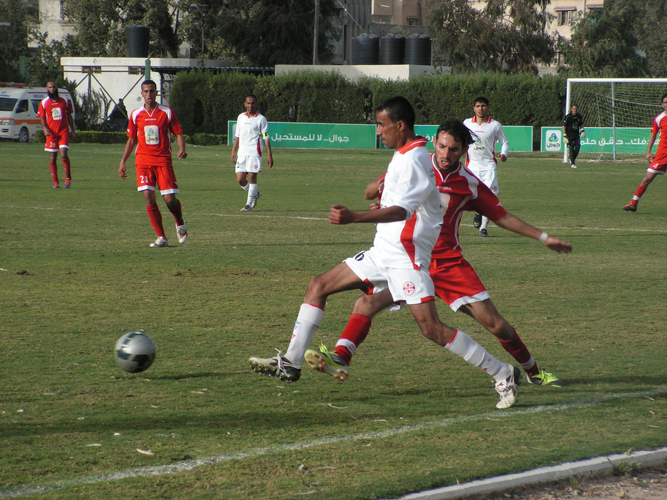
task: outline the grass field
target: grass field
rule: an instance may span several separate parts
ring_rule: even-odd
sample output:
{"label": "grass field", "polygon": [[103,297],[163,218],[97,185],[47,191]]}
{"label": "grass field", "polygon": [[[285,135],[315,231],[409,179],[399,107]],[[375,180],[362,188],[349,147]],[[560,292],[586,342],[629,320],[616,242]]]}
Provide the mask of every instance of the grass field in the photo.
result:
{"label": "grass field", "polygon": [[[343,384],[308,369],[295,385],[256,375],[248,368],[247,357],[274,355],[274,347],[285,350],[308,280],[372,244],[372,225],[332,226],[325,220],[332,203],[365,210],[362,189],[385,169],[390,152],[275,150],[276,166],[260,175],[261,201],[253,213],[240,213],[246,194],[236,185],[227,147],[189,147],[189,158],[175,163],[190,239],[179,247],[170,215],[159,201],[172,248],[148,248],[155,237],[133,179],[121,181],[116,174],[123,147],[77,144],[72,149],[73,188],[52,190],[46,153],[39,144],[0,143],[0,301],[0,499],[30,496],[53,499],[361,499],[396,498],[409,492],[601,455],[667,446],[667,322],[665,314],[667,212],[665,180],[659,178],[649,189],[636,214],[621,212],[644,174],[645,164],[582,163],[574,171],[554,157],[537,154],[514,155],[500,169],[501,201],[510,212],[574,245],[572,255],[554,254],[536,242],[490,226],[491,239],[479,238],[467,219],[461,229],[462,247],[488,288],[498,309],[515,327],[539,363],[568,384],[562,388],[521,386],[519,403],[508,411],[498,411],[491,378],[420,336],[407,311],[379,314],[369,337],[352,362],[350,379]],[[112,346],[123,333],[141,328],[157,343],[158,357],[148,372],[129,376],[115,365]],[[323,324],[313,340],[332,346],[346,322],[357,292],[330,297]],[[437,304],[444,321],[467,332],[502,360],[511,361],[495,339],[470,319]]]}

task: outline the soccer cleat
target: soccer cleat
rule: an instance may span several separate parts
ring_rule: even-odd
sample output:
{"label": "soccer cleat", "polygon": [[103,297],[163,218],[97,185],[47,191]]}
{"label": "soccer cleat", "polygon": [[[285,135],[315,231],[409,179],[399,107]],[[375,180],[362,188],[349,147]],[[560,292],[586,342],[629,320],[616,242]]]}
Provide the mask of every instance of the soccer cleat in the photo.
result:
{"label": "soccer cleat", "polygon": [[256,195],[253,198],[250,204],[250,206],[253,210],[256,207],[259,197],[260,199],[261,193],[258,191]]}
{"label": "soccer cleat", "polygon": [[473,227],[476,228],[480,228],[482,221],[482,215],[476,212],[473,218]]}
{"label": "soccer cleat", "polygon": [[308,349],[305,354],[305,360],[314,370],[331,375],[336,379],[344,382],[349,375],[349,369],[346,363],[337,355],[329,352],[323,343],[318,350]]}
{"label": "soccer cleat", "polygon": [[512,407],[518,400],[518,392],[517,387],[521,382],[521,370],[518,368],[510,365],[512,372],[508,378],[504,381],[499,382],[495,384],[495,390],[499,395],[500,399],[496,406],[499,409],[506,409]]}
{"label": "soccer cleat", "polygon": [[249,363],[254,371],[263,375],[276,377],[285,382],[295,382],[299,380],[301,372],[301,368],[295,368],[288,359],[280,355],[280,351],[278,351],[278,355],[271,358],[263,358],[253,357],[249,358]]}
{"label": "soccer cleat", "polygon": [[534,376],[527,376],[527,380],[530,384],[539,385],[548,385],[552,386],[561,387],[565,385],[554,375],[548,372],[543,369],[539,369],[539,373]]}
{"label": "soccer cleat", "polygon": [[178,239],[179,243],[182,244],[186,242],[188,234],[187,230],[187,226],[185,222],[181,225],[176,224],[176,227]]}
{"label": "soccer cleat", "polygon": [[168,240],[164,237],[158,237],[155,242],[151,243],[150,247],[156,248],[167,247],[169,246]]}
{"label": "soccer cleat", "polygon": [[64,188],[68,188],[70,187],[72,182],[71,179],[67,178],[64,185]]}
{"label": "soccer cleat", "polygon": [[631,203],[628,204],[622,207],[622,210],[632,212],[636,212],[637,210],[637,206]]}
{"label": "soccer cleat", "polygon": [[485,238],[489,237],[488,233],[486,229],[480,229],[479,234],[480,237],[485,237]]}
{"label": "soccer cleat", "polygon": [[574,164],[571,164],[571,168],[577,168],[576,164],[572,163]]}
{"label": "soccer cleat", "polygon": [[244,212],[248,212],[252,211],[252,207],[250,205],[246,205],[239,211]]}
{"label": "soccer cleat", "polygon": [[53,188],[56,189],[60,188],[60,184],[56,182],[55,184],[54,182]]}

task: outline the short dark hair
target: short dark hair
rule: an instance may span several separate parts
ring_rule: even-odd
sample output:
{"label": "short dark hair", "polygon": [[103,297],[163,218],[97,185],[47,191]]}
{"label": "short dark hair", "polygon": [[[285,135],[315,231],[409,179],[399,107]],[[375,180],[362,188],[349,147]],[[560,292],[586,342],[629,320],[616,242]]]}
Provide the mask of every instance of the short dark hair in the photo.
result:
{"label": "short dark hair", "polygon": [[257,103],[257,98],[254,94],[250,93],[249,95],[248,93],[244,99],[244,101],[248,98],[250,97],[254,99]]}
{"label": "short dark hair", "polygon": [[475,99],[474,104],[481,103],[485,104],[485,105],[489,106],[489,101],[486,97],[480,96]]}
{"label": "short dark hair", "polygon": [[667,92],[666,92],[662,95],[661,102],[666,98],[667,98]]}
{"label": "short dark hair", "polygon": [[442,133],[446,133],[452,136],[456,141],[460,143],[465,151],[469,145],[475,142],[475,136],[459,119],[448,119],[441,124],[437,129],[436,138]]}
{"label": "short dark hair", "polygon": [[403,121],[410,129],[414,128],[416,117],[414,110],[412,106],[407,99],[401,96],[397,96],[386,100],[379,105],[375,110],[375,113],[386,112],[389,118],[393,123],[397,123],[399,121]]}
{"label": "short dark hair", "polygon": [[141,87],[142,89],[144,85],[148,85],[152,84],[157,92],[157,85],[155,81],[148,79],[144,81],[143,81],[141,85]]}

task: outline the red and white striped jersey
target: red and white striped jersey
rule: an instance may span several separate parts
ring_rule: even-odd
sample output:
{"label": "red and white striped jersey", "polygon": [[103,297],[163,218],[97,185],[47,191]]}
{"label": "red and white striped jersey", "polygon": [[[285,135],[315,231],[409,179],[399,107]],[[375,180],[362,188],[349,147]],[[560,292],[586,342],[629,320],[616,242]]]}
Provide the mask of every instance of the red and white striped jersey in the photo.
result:
{"label": "red and white striped jersey", "polygon": [[657,155],[667,154],[667,112],[662,112],[655,118],[652,124],[651,133],[657,135],[659,140],[657,151]]}
{"label": "red and white striped jersey", "polygon": [[443,172],[437,168],[432,154],[432,166],[435,173],[436,184],[440,195],[443,217],[442,225],[437,242],[432,252],[432,258],[450,258],[462,256],[459,240],[459,228],[463,211],[475,211],[495,222],[507,213],[494,193],[485,185],[469,170],[460,163],[457,169],[450,173]]}
{"label": "red and white striped jersey", "polygon": [[501,124],[497,121],[488,116],[485,122],[479,126],[475,117],[464,120],[464,124],[476,137],[474,143],[469,146],[467,154],[466,166],[474,172],[478,172],[484,170],[495,170],[497,166],[495,154],[495,145],[497,141],[501,143],[501,154],[507,156],[509,152],[509,143],[505,135]]}
{"label": "red and white striped jersey", "polygon": [[262,156],[264,144],[263,140],[268,137],[268,123],[265,117],[258,112],[251,116],[244,112],[238,116],[235,131],[235,137],[239,139],[239,143],[238,156]]}

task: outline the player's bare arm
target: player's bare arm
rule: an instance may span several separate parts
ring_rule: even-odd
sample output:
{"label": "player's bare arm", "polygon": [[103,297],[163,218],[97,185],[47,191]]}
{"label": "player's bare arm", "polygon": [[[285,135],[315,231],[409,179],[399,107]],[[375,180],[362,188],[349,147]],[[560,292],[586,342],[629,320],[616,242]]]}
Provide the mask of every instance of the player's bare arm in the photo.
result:
{"label": "player's bare arm", "polygon": [[68,123],[70,127],[71,131],[70,137],[73,139],[74,139],[76,135],[75,130],[75,126],[74,121],[72,115],[68,113],[67,115]]}
{"label": "player's bare arm", "polygon": [[651,134],[651,135],[648,146],[646,155],[646,159],[649,163],[652,161],[653,157],[651,150],[652,150],[654,144],[657,137],[657,134]]}
{"label": "player's bare arm", "polygon": [[182,134],[178,134],[177,136],[176,134],[176,140],[179,147],[179,150],[177,155],[178,159],[184,159],[188,156],[185,150],[185,141]]}
{"label": "player's bare arm", "polygon": [[272,152],[269,139],[268,138],[268,137],[264,140],[267,152],[267,162],[269,166],[269,168],[272,168],[274,164],[273,155],[272,157]]}
{"label": "player's bare arm", "polygon": [[406,220],[407,212],[403,207],[395,206],[370,211],[358,212],[351,212],[347,207],[337,205],[332,206],[329,217],[329,222],[333,224],[342,225],[353,223],[385,223]]}
{"label": "player's bare arm", "polygon": [[506,213],[503,217],[495,221],[495,224],[503,228],[521,235],[540,241],[550,249],[559,253],[571,253],[573,249],[571,245],[557,238],[550,236],[538,229],[522,221],[522,220],[510,213]]}
{"label": "player's bare arm", "polygon": [[233,144],[231,155],[231,162],[236,165],[237,159],[237,153],[239,146],[239,139],[240,138],[236,137]]}
{"label": "player's bare arm", "polygon": [[120,162],[119,171],[118,169],[118,174],[120,178],[125,179],[127,176],[126,168],[125,164],[127,160],[131,154],[136,143],[136,140],[132,138],[128,138],[122,158]]}

